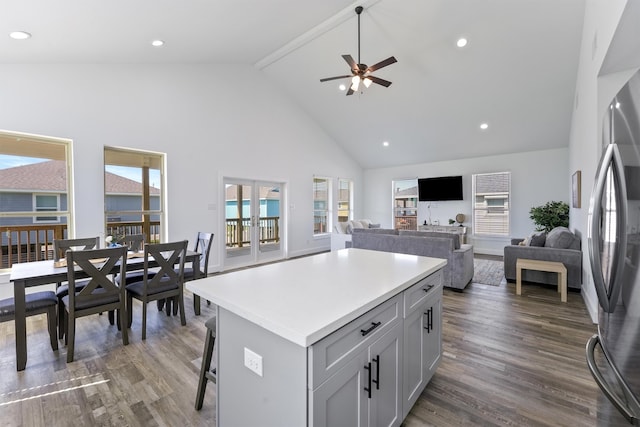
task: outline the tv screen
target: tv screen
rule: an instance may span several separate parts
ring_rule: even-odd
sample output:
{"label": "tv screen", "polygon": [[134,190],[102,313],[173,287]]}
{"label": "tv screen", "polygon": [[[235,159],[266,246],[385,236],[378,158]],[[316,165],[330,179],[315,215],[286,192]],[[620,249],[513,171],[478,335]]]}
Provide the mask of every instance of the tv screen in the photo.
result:
{"label": "tv screen", "polygon": [[418,178],[418,195],[419,201],[438,201],[459,200],[463,200],[462,176],[449,176],[447,177],[423,178]]}

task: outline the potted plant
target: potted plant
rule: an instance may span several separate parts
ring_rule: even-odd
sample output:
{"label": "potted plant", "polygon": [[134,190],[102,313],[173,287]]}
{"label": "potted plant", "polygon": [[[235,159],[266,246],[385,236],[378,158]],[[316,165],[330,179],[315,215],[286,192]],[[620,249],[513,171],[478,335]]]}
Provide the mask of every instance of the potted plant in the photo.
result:
{"label": "potted plant", "polygon": [[554,228],[559,226],[568,227],[569,223],[569,206],[566,202],[550,201],[543,205],[530,208],[530,217],[536,226],[535,230],[540,231],[549,232]]}

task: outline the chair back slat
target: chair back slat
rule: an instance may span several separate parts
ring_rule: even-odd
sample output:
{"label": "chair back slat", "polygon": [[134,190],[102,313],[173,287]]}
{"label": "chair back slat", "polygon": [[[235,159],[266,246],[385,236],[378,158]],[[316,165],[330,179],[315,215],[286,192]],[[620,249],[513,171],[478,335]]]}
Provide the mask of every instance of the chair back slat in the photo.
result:
{"label": "chair back slat", "polygon": [[[184,263],[187,249],[188,241],[183,241],[155,244],[145,244],[144,271],[143,279],[144,283],[144,294],[146,295],[149,289],[170,284],[174,284],[178,286],[182,286],[184,281]],[[157,267],[151,267],[156,269],[155,273],[152,278],[148,278],[149,262],[150,257],[157,263]],[[175,264],[180,267],[175,269]]]}
{"label": "chair back slat", "polygon": [[146,235],[143,233],[139,234],[135,234],[127,235],[118,242],[127,247],[129,251],[136,252],[142,251],[146,239]]}
{"label": "chair back slat", "polygon": [[209,255],[213,240],[214,233],[198,232],[198,234],[194,251],[196,252],[200,252],[199,274],[195,276],[202,276],[206,277],[208,273],[208,267]]}
{"label": "chair back slat", "polygon": [[99,237],[93,237],[89,238],[67,239],[53,239],[54,257],[54,261],[58,261],[63,258],[68,250],[85,250],[96,249],[100,247],[100,242]]}
{"label": "chair back slat", "polygon": [[[110,297],[124,294],[124,288],[119,287],[113,280],[114,276],[112,272],[117,263],[120,263],[118,270],[119,274],[124,278],[126,273],[127,247],[115,247],[111,248],[77,251],[68,250],[66,254],[69,289],[75,289],[78,273],[80,270],[89,276],[89,280],[86,286],[77,292],[70,292],[69,296],[70,308],[86,302],[93,299],[104,299]],[[79,280],[87,280],[82,277]]]}

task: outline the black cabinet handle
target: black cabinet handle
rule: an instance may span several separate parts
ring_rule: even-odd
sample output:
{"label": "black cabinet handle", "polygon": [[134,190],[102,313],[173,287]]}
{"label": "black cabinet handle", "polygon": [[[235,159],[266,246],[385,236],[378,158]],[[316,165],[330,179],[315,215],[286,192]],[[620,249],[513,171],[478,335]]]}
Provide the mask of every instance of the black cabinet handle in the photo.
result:
{"label": "black cabinet handle", "polygon": [[429,334],[432,329],[433,329],[433,307],[430,307],[426,313],[424,313],[427,317],[427,326],[424,326],[424,330],[425,328]]}
{"label": "black cabinet handle", "polygon": [[362,336],[365,336],[371,332],[376,328],[381,325],[381,322],[372,322],[371,324],[372,326],[366,330],[362,329],[361,329],[360,333],[361,331]]}
{"label": "black cabinet handle", "polygon": [[368,391],[368,398],[371,399],[371,393],[372,389],[371,382],[372,384],[371,366],[371,362],[368,363],[368,364],[364,366],[364,369],[368,371],[368,387],[364,387],[364,389],[367,393]]}
{"label": "black cabinet handle", "polygon": [[378,354],[373,360],[376,364],[376,379],[372,380],[374,381],[372,382],[376,384],[376,389],[379,390],[380,386],[379,382],[380,374],[380,357]]}
{"label": "black cabinet handle", "polygon": [[427,292],[434,286],[433,284],[429,284],[426,288],[423,288],[423,291]]}

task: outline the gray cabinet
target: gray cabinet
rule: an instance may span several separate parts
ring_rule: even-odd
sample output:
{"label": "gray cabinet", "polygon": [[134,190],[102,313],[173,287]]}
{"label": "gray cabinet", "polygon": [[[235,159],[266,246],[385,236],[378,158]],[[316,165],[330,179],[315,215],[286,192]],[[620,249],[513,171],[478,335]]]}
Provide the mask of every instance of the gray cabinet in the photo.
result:
{"label": "gray cabinet", "polygon": [[442,279],[441,272],[437,272],[421,281],[404,292],[403,353],[403,417],[404,419],[432,376],[440,362],[442,349],[441,324]]}
{"label": "gray cabinet", "polygon": [[315,390],[310,392],[310,413],[311,425],[332,427],[353,426],[361,427],[370,426],[399,426],[402,421],[401,377],[400,372],[402,345],[402,324],[396,321],[394,326],[375,341],[367,348],[354,355],[343,367]]}
{"label": "gray cabinet", "polygon": [[399,295],[384,303],[312,346],[309,351],[310,369],[309,386],[310,418],[312,426],[399,426],[402,420],[402,407],[401,370],[403,342],[402,325],[403,298]]}
{"label": "gray cabinet", "polygon": [[442,270],[423,279],[400,294],[377,307],[310,347],[309,352],[309,414],[310,426],[399,426],[406,416],[439,365],[442,351],[441,328]]}

